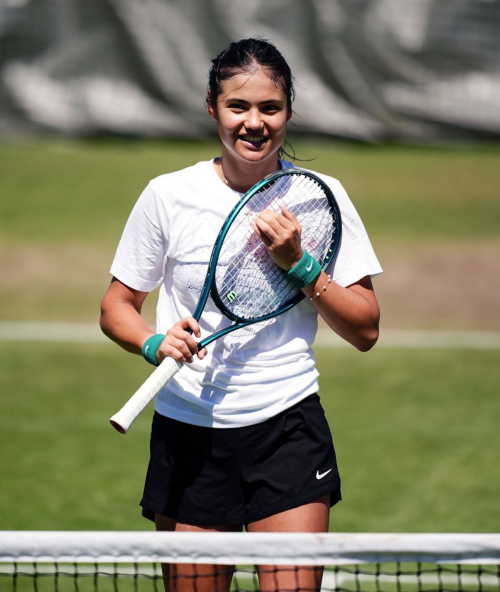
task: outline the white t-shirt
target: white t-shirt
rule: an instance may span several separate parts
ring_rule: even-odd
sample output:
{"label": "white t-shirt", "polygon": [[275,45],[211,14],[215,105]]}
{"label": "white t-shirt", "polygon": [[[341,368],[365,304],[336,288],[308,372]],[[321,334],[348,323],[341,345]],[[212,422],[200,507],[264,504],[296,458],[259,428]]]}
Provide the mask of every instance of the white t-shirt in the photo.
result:
{"label": "white t-shirt", "polygon": [[[312,346],[317,329],[317,313],[308,301],[304,301],[277,318],[241,329],[220,338],[208,346],[208,355],[201,361],[195,357],[193,363],[186,364],[155,398],[155,409],[159,413],[183,422],[207,427],[228,428],[261,423],[319,390],[318,378]],[[111,270],[112,275],[132,289],[148,292],[161,285],[157,310],[157,333],[165,333],[177,321],[193,314],[201,292],[211,252],[221,226],[241,195],[227,187],[219,178],[211,161],[204,161],[183,170],[160,176],[149,183],[136,204],[125,227]],[[359,216],[339,181],[317,173],[331,188],[341,209],[343,231],[341,242],[330,268],[334,282],[345,287],[368,275],[374,276],[382,271]],[[199,322],[203,338],[230,324],[210,297]],[[291,163],[282,160],[282,168],[294,168]]]}

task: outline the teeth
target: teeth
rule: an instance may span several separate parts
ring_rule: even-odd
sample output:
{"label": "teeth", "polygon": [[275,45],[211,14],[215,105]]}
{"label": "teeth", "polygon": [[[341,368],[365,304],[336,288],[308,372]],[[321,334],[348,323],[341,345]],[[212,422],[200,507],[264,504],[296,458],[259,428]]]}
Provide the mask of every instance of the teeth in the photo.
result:
{"label": "teeth", "polygon": [[262,136],[250,136],[246,135],[242,137],[245,141],[256,142],[263,141],[265,138]]}

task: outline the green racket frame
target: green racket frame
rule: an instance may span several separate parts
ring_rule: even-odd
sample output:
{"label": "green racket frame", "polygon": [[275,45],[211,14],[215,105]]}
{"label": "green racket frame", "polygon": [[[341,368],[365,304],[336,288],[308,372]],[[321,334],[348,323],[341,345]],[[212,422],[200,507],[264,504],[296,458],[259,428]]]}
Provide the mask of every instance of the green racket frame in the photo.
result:
{"label": "green racket frame", "polygon": [[299,168],[285,169],[272,173],[255,185],[244,195],[231,212],[222,226],[217,238],[211,255],[205,280],[197,307],[193,315],[197,322],[200,318],[210,294],[214,302],[221,312],[235,323],[205,338],[198,343],[198,348],[202,349],[217,339],[235,330],[252,324],[270,319],[282,314],[298,304],[305,296],[301,291],[284,307],[278,311],[262,316],[250,319],[242,318],[236,315],[227,308],[217,291],[215,277],[217,263],[224,239],[238,214],[251,198],[265,186],[281,177],[295,175],[307,176],[319,184],[323,189],[331,207],[334,212],[337,223],[337,228],[332,230],[332,238],[330,246],[322,266],[322,270],[326,270],[337,250],[342,235],[342,224],[340,211],[334,195],[326,183],[310,172]]}

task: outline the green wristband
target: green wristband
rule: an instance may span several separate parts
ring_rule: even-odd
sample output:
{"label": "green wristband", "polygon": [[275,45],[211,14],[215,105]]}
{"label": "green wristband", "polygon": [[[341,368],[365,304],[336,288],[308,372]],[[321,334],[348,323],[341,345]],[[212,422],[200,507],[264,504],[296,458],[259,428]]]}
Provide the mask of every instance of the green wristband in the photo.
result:
{"label": "green wristband", "polygon": [[145,360],[151,364],[155,366],[159,365],[156,359],[156,354],[161,344],[165,337],[165,335],[161,334],[155,334],[146,340],[142,348],[142,354]]}
{"label": "green wristband", "polygon": [[302,259],[292,268],[287,273],[287,278],[297,289],[301,289],[310,284],[318,277],[321,272],[321,265],[304,249]]}

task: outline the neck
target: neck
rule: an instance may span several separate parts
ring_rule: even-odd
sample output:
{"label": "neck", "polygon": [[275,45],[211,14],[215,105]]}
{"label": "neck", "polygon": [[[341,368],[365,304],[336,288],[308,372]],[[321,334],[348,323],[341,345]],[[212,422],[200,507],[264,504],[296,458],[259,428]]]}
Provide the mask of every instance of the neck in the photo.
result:
{"label": "neck", "polygon": [[267,175],[280,169],[280,164],[278,159],[275,155],[267,161],[255,163],[251,162],[242,162],[234,160],[230,155],[225,154],[218,159],[216,168],[222,180],[232,189],[239,192],[244,193],[259,181]]}

